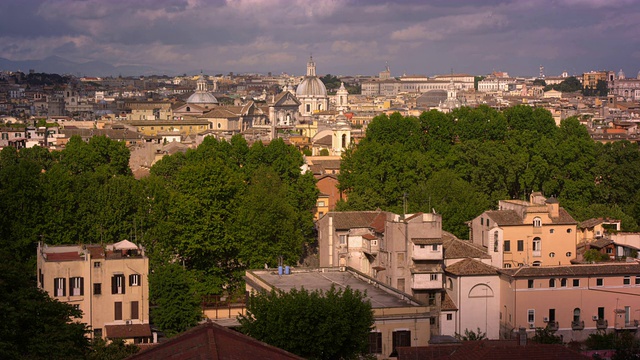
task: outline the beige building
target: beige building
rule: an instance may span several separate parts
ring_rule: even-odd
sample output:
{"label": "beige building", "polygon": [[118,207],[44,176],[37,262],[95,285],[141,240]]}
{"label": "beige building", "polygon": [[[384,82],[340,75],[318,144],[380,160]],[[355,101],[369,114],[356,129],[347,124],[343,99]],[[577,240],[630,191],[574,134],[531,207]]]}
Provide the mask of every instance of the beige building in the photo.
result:
{"label": "beige building", "polygon": [[351,268],[321,268],[317,269],[295,270],[288,274],[279,275],[278,271],[270,270],[255,270],[246,272],[246,284],[248,292],[261,291],[269,291],[273,289],[288,291],[295,288],[299,289],[303,287],[309,291],[320,290],[327,291],[334,285],[341,287],[348,286],[354,290],[365,292],[367,298],[371,303],[374,316],[374,325],[369,336],[369,353],[380,359],[388,359],[397,347],[406,346],[427,346],[432,333],[430,324],[431,314],[431,307],[423,305],[409,295],[377,281]]}
{"label": "beige building", "polygon": [[123,338],[128,342],[139,343],[150,343],[153,338],[149,323],[148,278],[148,259],[145,255],[144,249],[126,240],[114,244],[106,245],[71,245],[51,246],[39,243],[37,258],[38,286],[47,292],[54,299],[68,303],[83,311],[82,321],[88,325],[91,330],[91,337],[100,337],[108,339]]}
{"label": "beige building", "polygon": [[577,222],[564,208],[560,207],[558,201],[554,198],[547,199],[540,193],[531,193],[530,201],[518,200],[499,200],[499,209],[486,211],[469,222],[470,230],[470,239],[473,243],[484,247],[492,258],[492,265],[499,268],[505,268],[518,267],[526,265],[535,266],[568,265],[576,255],[576,245],[578,241],[577,230]]}

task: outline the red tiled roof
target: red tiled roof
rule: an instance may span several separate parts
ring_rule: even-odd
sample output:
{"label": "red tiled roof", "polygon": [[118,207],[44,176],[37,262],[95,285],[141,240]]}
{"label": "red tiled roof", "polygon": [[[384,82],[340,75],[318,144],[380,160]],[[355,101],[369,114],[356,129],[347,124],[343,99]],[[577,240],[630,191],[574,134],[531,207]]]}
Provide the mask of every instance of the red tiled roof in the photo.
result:
{"label": "red tiled roof", "polygon": [[47,253],[47,261],[69,261],[82,260],[83,258],[79,255],[77,251],[72,252],[51,253]]}
{"label": "red tiled roof", "polygon": [[518,345],[518,342],[505,340],[497,341],[483,340],[485,341],[466,341],[456,345],[435,345],[424,347],[398,347],[398,359],[426,359],[430,360],[443,359],[472,360],[510,360],[514,359],[527,360],[560,359],[572,360],[585,359],[591,359],[589,357],[574,351],[562,345],[556,344],[539,344],[530,342],[525,345]]}
{"label": "red tiled roof", "polygon": [[445,271],[448,273],[459,276],[482,275],[498,275],[497,269],[491,266],[474,259],[467,258],[446,267]]}
{"label": "red tiled roof", "polygon": [[373,240],[377,239],[377,237],[373,235],[369,234],[364,234],[362,237],[365,239],[369,240]]}
{"label": "red tiled roof", "polygon": [[130,325],[105,325],[106,335],[107,338],[120,338],[124,339],[138,337],[150,337],[151,333],[150,324],[132,324]]}
{"label": "red tiled roof", "polygon": [[285,359],[302,360],[302,358],[286,351],[267,344],[235,331],[223,327],[210,321],[189,330],[157,346],[130,356],[128,360],[185,359],[204,359],[217,360],[221,359],[246,360],[253,359],[276,360]]}

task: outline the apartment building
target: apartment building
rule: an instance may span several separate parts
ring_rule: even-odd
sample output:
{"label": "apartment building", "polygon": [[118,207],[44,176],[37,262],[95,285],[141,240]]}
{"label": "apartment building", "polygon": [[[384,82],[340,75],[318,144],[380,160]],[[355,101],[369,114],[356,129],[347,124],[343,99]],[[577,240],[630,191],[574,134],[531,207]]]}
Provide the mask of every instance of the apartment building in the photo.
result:
{"label": "apartment building", "polygon": [[82,321],[90,327],[92,338],[102,337],[106,339],[121,338],[131,343],[147,343],[152,341],[153,336],[149,325],[148,272],[149,263],[143,248],[125,240],[114,244],[104,245],[67,245],[53,246],[40,243],[37,252],[38,286],[55,299],[70,304],[83,311]]}
{"label": "apartment building", "polygon": [[500,200],[498,210],[486,211],[468,223],[470,227],[470,239],[473,243],[484,247],[492,258],[492,265],[499,268],[509,268],[527,265],[534,266],[567,265],[576,257],[576,245],[578,241],[577,230],[578,223],[564,208],[560,207],[558,201],[554,198],[548,199],[538,192],[533,192],[529,201],[519,200]]}
{"label": "apartment building", "polygon": [[537,327],[546,327],[554,331],[556,335],[562,335],[564,342],[585,340],[589,334],[599,331],[629,331],[636,332],[640,321],[640,306],[638,300],[640,293],[640,264],[635,263],[608,263],[543,267],[524,267],[516,269],[501,269],[501,312],[499,316],[501,335],[507,338],[520,327],[528,328],[531,333]]}
{"label": "apartment building", "polygon": [[382,211],[364,211],[360,212],[330,212],[317,221],[320,267],[351,267],[403,292],[408,293],[430,305],[437,305],[440,301],[440,293],[443,288],[443,243],[444,239],[441,215],[428,213],[400,215]]}

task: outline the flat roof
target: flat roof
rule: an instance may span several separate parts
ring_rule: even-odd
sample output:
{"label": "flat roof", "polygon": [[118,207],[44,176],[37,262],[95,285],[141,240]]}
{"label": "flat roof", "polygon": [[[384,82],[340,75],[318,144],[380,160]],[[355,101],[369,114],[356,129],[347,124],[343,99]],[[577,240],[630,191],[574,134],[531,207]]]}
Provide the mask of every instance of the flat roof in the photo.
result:
{"label": "flat roof", "polygon": [[304,288],[311,291],[316,290],[328,291],[334,283],[336,287],[346,288],[348,286],[352,289],[366,292],[366,296],[370,301],[373,308],[405,307],[412,306],[424,306],[417,303],[411,299],[409,295],[387,287],[371,279],[371,283],[349,271],[339,271],[336,269],[315,269],[311,270],[300,270],[292,271],[290,275],[278,275],[277,270],[258,270],[249,272],[257,276],[275,288],[285,291]]}

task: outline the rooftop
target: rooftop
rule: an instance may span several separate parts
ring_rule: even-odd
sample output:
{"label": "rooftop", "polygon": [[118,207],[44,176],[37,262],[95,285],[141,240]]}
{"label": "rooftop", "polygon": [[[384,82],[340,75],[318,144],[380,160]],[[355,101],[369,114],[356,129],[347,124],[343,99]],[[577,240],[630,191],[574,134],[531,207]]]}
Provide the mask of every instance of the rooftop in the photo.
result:
{"label": "rooftop", "polygon": [[[249,272],[258,277],[272,287],[285,291],[304,288],[310,291],[319,290],[328,291],[334,285],[339,288],[346,288],[347,286],[354,290],[358,290],[362,292],[366,292],[366,297],[371,303],[373,309],[382,308],[416,306],[421,306],[416,301],[412,300],[410,296],[406,294],[381,284],[374,280],[358,274],[352,271],[340,271],[336,268],[325,268],[321,269],[298,270],[294,271],[289,275],[278,275],[278,272],[273,270],[261,270],[251,271]],[[246,280],[250,283],[250,278]]]}

